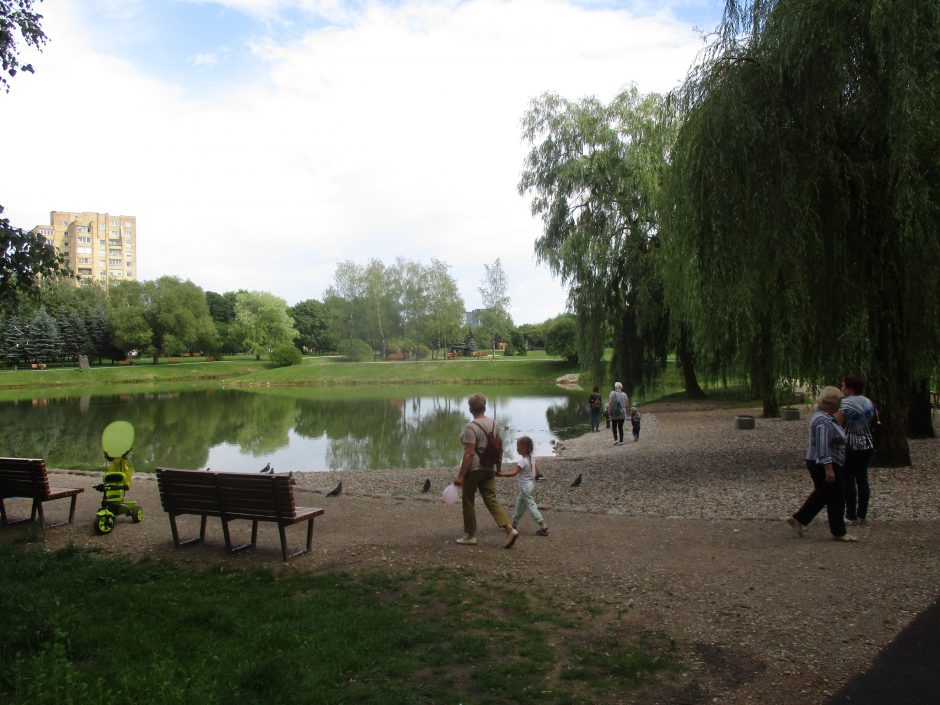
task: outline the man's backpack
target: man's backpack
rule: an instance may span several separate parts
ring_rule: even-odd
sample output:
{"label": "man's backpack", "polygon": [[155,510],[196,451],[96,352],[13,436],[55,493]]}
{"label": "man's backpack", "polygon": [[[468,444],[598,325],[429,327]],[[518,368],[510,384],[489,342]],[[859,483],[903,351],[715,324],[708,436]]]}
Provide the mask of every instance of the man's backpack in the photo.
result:
{"label": "man's backpack", "polygon": [[493,432],[489,432],[480,424],[474,420],[473,423],[479,427],[484,433],[487,440],[487,445],[482,451],[476,450],[482,466],[488,467],[493,466],[500,467],[503,457],[503,445],[501,437],[498,435],[495,423],[494,421]]}

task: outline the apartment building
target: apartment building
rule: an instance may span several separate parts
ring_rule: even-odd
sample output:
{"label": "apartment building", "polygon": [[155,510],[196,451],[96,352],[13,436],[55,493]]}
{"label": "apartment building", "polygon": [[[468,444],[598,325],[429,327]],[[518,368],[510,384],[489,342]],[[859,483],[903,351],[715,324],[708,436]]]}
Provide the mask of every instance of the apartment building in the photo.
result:
{"label": "apartment building", "polygon": [[41,235],[56,248],[57,252],[65,257],[66,266],[81,280],[98,282],[104,286],[114,282],[137,279],[136,217],[104,213],[51,211],[49,225],[38,225],[31,231]]}

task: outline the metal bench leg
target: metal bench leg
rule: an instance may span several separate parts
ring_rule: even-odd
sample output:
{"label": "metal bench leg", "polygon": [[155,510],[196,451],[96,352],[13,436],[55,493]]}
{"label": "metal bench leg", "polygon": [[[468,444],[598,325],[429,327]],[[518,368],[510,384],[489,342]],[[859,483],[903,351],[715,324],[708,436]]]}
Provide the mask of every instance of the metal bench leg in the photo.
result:
{"label": "metal bench leg", "polygon": [[200,541],[200,539],[194,538],[184,541],[180,541],[178,529],[176,521],[176,515],[172,514],[169,514],[169,518],[174,545],[175,548],[179,548],[185,546],[194,544]]}
{"label": "metal bench leg", "polygon": [[233,547],[230,533],[228,525],[228,519],[222,517],[223,532],[227,550],[231,553],[237,553],[246,550],[252,546],[249,544],[244,544]]}
{"label": "metal bench leg", "polygon": [[207,515],[201,515],[200,528],[200,535],[199,540],[204,543],[205,541],[205,537],[207,521]]}
{"label": "metal bench leg", "polygon": [[258,524],[258,520],[253,520],[252,524],[251,545],[253,549],[256,547],[257,540]]}
{"label": "metal bench leg", "polygon": [[74,522],[74,518],[77,500],[77,494],[72,494],[71,498],[68,523],[71,524]]}
{"label": "metal bench leg", "polygon": [[308,522],[306,542],[306,550],[309,552],[312,546],[312,539],[314,524],[314,517],[311,517]]}

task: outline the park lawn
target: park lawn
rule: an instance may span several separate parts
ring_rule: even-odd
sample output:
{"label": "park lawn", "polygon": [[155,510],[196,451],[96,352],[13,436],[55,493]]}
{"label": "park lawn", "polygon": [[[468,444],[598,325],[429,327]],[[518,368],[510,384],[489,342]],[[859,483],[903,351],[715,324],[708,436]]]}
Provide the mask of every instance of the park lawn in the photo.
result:
{"label": "park lawn", "polygon": [[302,365],[267,369],[240,376],[233,384],[240,385],[307,385],[334,386],[424,384],[430,385],[503,384],[539,384],[552,383],[560,376],[578,371],[565,361],[541,356],[507,357],[498,355],[494,357],[470,359],[405,361],[349,362],[342,358],[306,357]]}
{"label": "park lawn", "polygon": [[111,389],[115,385],[149,385],[201,381],[223,381],[270,367],[271,363],[244,357],[228,360],[209,362],[181,362],[177,364],[167,362],[155,365],[148,361],[130,365],[110,365],[94,366],[86,371],[75,367],[58,367],[41,370],[25,369],[0,371],[0,390],[59,388],[75,387],[80,388],[98,387]]}
{"label": "park lawn", "polygon": [[682,671],[673,639],[637,629],[588,601],[576,603],[531,584],[512,586],[461,570],[433,569],[405,575],[331,573],[323,575],[241,569],[224,560],[203,570],[189,570],[164,562],[108,557],[70,547],[52,553],[0,541],[0,606],[6,616],[0,648],[0,700],[11,705],[77,703],[155,702],[163,705],[295,703],[425,704],[462,702],[496,705],[536,702],[551,705],[622,702],[624,694],[675,682]]}

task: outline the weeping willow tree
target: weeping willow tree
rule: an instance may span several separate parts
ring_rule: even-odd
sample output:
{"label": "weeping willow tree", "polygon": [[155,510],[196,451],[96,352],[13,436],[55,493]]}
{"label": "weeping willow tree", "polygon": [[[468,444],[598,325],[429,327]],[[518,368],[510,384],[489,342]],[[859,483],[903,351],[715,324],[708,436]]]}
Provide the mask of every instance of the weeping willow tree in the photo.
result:
{"label": "weeping willow tree", "polygon": [[534,243],[538,260],[546,263],[568,288],[569,302],[578,323],[579,359],[597,382],[604,378],[603,352],[608,334],[613,340],[612,374],[623,382],[628,391],[643,390],[663,370],[669,345],[669,319],[663,306],[662,287],[653,260],[658,238],[657,194],[674,132],[662,119],[662,97],[653,94],[642,97],[634,87],[618,95],[608,106],[591,97],[575,103],[549,93],[533,101],[523,120],[524,137],[532,147],[527,158],[519,187],[520,195],[532,194],[532,213],[543,218],[544,234]]}
{"label": "weeping willow tree", "polygon": [[693,323],[695,350],[713,364],[735,364],[748,373],[763,399],[765,415],[776,411],[776,389],[781,380],[798,379],[834,384],[848,371],[868,377],[868,392],[881,408],[882,440],[877,459],[884,464],[911,464],[905,425],[918,435],[932,433],[925,387],[940,365],[940,239],[936,233],[940,215],[940,123],[937,119],[937,87],[940,83],[940,4],[912,0],[830,0],[729,2],[715,39],[681,90],[670,97],[680,129],[665,187],[664,246],[668,302]]}

